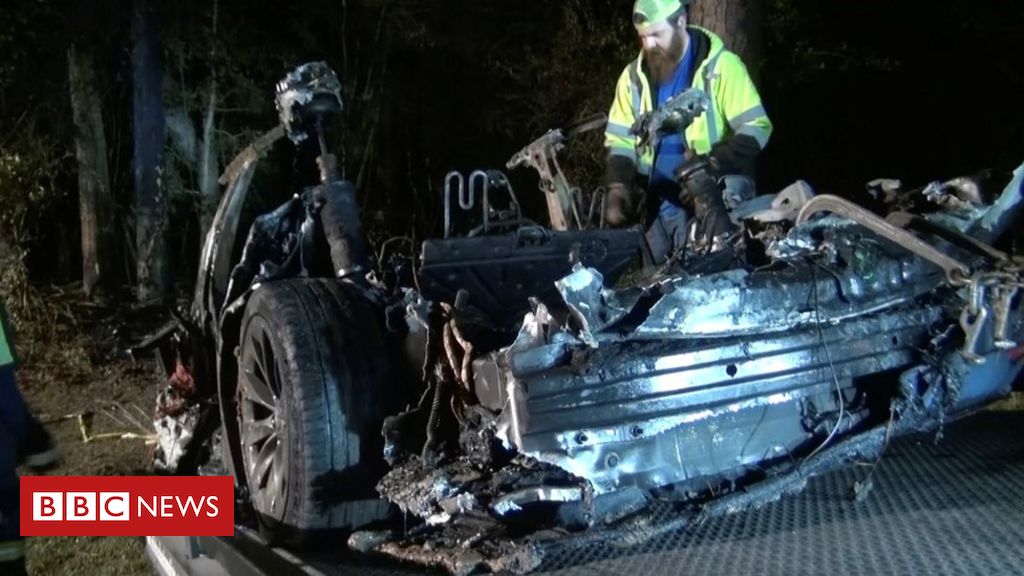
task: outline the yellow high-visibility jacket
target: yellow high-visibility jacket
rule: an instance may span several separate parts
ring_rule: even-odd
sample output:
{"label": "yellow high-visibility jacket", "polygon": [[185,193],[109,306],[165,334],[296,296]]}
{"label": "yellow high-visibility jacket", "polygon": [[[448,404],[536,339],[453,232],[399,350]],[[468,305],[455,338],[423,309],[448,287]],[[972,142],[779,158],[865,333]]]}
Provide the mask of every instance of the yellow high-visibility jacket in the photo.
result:
{"label": "yellow high-visibility jacket", "polygon": [[[735,54],[725,49],[721,38],[710,31],[690,25],[691,49],[697,50],[698,65],[693,80],[693,87],[700,88],[709,94],[712,108],[700,116],[683,132],[687,148],[699,154],[713,153],[723,149],[720,143],[728,145],[735,135],[748,135],[746,150],[742,155],[748,155],[756,141],[753,157],[766,146],[772,131],[772,125],[762,105],[760,97],[741,59]],[[638,137],[628,133],[639,116],[652,110],[652,91],[642,53],[637,59],[626,66],[618,80],[605,134],[605,144],[612,160],[629,160],[638,175],[649,176],[654,161],[654,153],[651,146],[638,158]],[[724,161],[723,173],[753,171],[733,166],[734,162]]]}
{"label": "yellow high-visibility jacket", "polygon": [[5,311],[2,304],[0,304],[0,369],[14,364],[15,360],[13,348],[9,340],[11,334]]}

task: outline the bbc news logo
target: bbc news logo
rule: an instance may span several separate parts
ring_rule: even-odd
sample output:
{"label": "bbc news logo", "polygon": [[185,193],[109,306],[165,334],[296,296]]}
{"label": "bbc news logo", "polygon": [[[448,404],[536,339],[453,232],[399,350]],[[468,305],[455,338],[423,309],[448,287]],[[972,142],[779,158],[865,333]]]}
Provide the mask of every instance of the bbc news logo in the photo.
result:
{"label": "bbc news logo", "polygon": [[234,485],[231,477],[22,477],[20,481],[21,535],[28,536],[229,536],[234,534]]}
{"label": "bbc news logo", "polygon": [[132,517],[132,504],[136,505],[134,518],[154,518],[199,517],[216,518],[220,513],[219,496],[202,496],[197,499],[192,496],[185,497],[168,495],[147,497],[138,496],[133,498],[130,492],[36,492],[32,494],[33,502],[33,521],[130,521]]}

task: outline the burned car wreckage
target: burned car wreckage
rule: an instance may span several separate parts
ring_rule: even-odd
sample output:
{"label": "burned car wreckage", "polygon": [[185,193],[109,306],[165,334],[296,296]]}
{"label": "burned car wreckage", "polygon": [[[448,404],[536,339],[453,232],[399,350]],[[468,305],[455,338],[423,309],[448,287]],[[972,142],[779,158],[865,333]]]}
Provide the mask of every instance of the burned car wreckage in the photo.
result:
{"label": "burned car wreckage", "polygon": [[[445,237],[424,241],[418,263],[398,258],[376,263],[363,235],[353,184],[340,180],[334,157],[327,150],[322,126],[341,110],[340,85],[326,64],[299,66],[277,88],[282,124],[241,153],[222,177],[227,190],[205,242],[192,310],[159,334],[159,351],[170,382],[158,400],[159,464],[173,473],[201,473],[220,457],[266,534],[301,539],[334,529],[354,530],[349,545],[464,573],[480,569],[525,572],[537,567],[548,545],[580,545],[612,536],[631,543],[706,516],[756,506],[801,488],[810,476],[850,463],[876,461],[894,434],[934,429],[1009,392],[1020,367],[1022,261],[992,247],[1013,222],[1021,203],[1023,168],[995,198],[966,179],[905,191],[889,180],[875,183],[877,206],[873,211],[836,196],[814,195],[804,183],[730,207],[740,231],[714,251],[688,248],[657,268],[638,266],[645,245],[639,229],[604,229],[600,198],[570,186],[555,156],[574,131],[551,131],[514,156],[508,167],[530,166],[539,172],[551,227],[525,219],[509,180],[496,169],[445,179]],[[297,145],[319,146],[320,181],[243,229],[243,206],[262,154],[285,135]],[[395,530],[358,531],[398,508],[405,517]],[[477,206],[481,214],[467,234],[456,235],[457,220]],[[701,113],[693,93],[683,115]]]}

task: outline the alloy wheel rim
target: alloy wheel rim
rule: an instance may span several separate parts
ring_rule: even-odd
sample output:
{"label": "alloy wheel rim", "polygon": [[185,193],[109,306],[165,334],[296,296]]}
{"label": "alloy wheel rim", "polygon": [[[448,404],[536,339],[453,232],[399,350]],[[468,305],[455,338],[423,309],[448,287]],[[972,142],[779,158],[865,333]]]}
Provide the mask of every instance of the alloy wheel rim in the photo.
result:
{"label": "alloy wheel rim", "polygon": [[287,500],[288,484],[288,461],[287,422],[281,395],[283,380],[279,357],[274,347],[267,324],[260,317],[252,318],[244,343],[239,394],[240,400],[240,432],[243,460],[251,496],[258,512],[276,519],[283,519]]}

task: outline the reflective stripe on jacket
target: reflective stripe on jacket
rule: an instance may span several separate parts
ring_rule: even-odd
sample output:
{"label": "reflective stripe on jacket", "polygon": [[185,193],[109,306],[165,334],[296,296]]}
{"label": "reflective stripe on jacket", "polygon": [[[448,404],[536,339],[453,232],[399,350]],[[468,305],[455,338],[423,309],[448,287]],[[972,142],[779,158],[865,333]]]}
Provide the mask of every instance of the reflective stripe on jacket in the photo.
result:
{"label": "reflective stripe on jacket", "polygon": [[[712,109],[703,114],[684,131],[687,148],[699,154],[709,154],[713,145],[732,134],[744,134],[753,137],[763,150],[772,132],[772,125],[762,105],[760,97],[744,65],[738,56],[725,49],[721,38],[709,31],[695,26],[688,26],[692,38],[696,34],[704,34],[710,41],[709,53],[698,66],[694,78],[693,87],[701,88],[711,97]],[[643,68],[643,52],[624,69],[618,80],[605,135],[605,144],[611,155],[624,157],[633,161],[639,174],[649,176],[653,162],[653,151],[650,146],[641,157],[637,158],[638,138],[628,133],[637,117],[652,110],[652,95],[651,84]]]}
{"label": "reflective stripe on jacket", "polygon": [[0,563],[11,562],[23,558],[25,555],[25,545],[23,540],[15,540],[17,541],[0,542]]}

